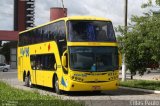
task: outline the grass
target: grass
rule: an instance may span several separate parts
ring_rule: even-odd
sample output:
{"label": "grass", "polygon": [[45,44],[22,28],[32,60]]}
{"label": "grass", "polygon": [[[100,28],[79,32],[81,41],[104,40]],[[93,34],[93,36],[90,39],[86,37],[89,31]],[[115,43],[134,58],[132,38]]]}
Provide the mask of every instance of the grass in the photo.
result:
{"label": "grass", "polygon": [[160,81],[156,81],[144,80],[129,80],[122,82],[121,80],[120,85],[120,86],[129,87],[138,88],[152,90],[160,90]]}
{"label": "grass", "polygon": [[37,92],[34,92],[22,90],[14,88],[5,83],[1,81],[0,82],[0,106],[2,105],[7,106],[7,105],[12,106],[76,106],[74,105],[79,106],[83,105],[74,101],[68,100],[65,101],[57,98],[53,96],[46,95],[42,95]]}

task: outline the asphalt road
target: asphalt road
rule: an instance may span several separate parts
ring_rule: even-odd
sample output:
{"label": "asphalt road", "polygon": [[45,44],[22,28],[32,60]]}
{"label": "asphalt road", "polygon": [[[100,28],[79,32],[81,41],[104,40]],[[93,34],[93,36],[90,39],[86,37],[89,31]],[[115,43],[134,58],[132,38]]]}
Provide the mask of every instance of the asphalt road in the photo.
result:
{"label": "asphalt road", "polygon": [[[12,70],[9,72],[0,72],[0,80],[2,80],[6,82],[12,86],[21,89],[33,91],[37,91],[41,93],[42,94],[47,95],[45,94],[50,95],[60,97],[61,99],[68,100],[84,101],[87,106],[137,106],[137,104],[138,103],[142,103],[145,104],[144,106],[153,106],[155,105],[151,105],[147,104],[144,103],[149,103],[145,101],[147,101],[151,100],[154,102],[155,100],[159,100],[155,106],[156,106],[160,106],[160,94],[155,94],[143,92],[133,91],[131,90],[119,89],[115,91],[103,91],[102,93],[98,94],[96,94],[92,92],[77,92],[71,93],[73,92],[67,93],[66,93],[63,95],[58,95],[54,93],[52,89],[48,88],[42,87],[37,86],[33,88],[29,88],[25,86],[24,87],[24,83],[17,80],[17,74],[16,70]],[[141,106],[142,105],[138,105],[139,106]]]}

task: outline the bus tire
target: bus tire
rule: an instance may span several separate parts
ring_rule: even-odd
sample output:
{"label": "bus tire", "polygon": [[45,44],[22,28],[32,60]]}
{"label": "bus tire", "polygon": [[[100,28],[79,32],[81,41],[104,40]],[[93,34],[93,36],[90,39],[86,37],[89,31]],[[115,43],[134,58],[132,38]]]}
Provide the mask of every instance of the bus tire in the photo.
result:
{"label": "bus tire", "polygon": [[31,81],[31,76],[29,74],[28,79],[29,83],[29,87],[32,88],[33,86],[33,85]]}
{"label": "bus tire", "polygon": [[27,75],[25,75],[25,81],[24,79],[25,85],[25,86],[29,87],[29,79]]}
{"label": "bus tire", "polygon": [[59,82],[57,77],[55,77],[54,85],[55,91],[57,94],[62,94],[62,92],[59,88]]}
{"label": "bus tire", "polygon": [[23,75],[23,82],[25,82],[26,72],[24,70]]}
{"label": "bus tire", "polygon": [[33,86],[32,82],[31,81],[31,76],[29,75],[27,76],[26,74],[25,79],[25,86],[32,88]]}

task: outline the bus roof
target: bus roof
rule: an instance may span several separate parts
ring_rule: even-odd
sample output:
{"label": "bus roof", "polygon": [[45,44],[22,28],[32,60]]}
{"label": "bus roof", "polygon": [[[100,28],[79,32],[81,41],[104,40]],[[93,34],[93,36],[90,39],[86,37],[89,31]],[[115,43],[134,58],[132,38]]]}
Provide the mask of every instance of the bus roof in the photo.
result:
{"label": "bus roof", "polygon": [[66,17],[66,20],[98,20],[107,21],[111,21],[107,18],[98,17],[92,16],[69,16],[71,17]]}
{"label": "bus roof", "polygon": [[19,34],[27,32],[37,28],[40,28],[41,27],[55,22],[65,20],[63,21],[74,20],[94,20],[107,21],[112,21],[110,19],[106,18],[99,17],[91,16],[69,16],[71,17],[66,17],[62,18],[52,21],[48,22],[44,24],[42,24],[38,26],[34,27],[30,29],[19,32]]}

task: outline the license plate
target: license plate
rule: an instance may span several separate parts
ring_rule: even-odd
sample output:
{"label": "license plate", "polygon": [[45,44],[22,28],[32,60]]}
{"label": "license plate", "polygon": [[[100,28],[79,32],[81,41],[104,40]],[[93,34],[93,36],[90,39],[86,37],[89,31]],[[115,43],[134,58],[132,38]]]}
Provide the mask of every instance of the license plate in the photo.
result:
{"label": "license plate", "polygon": [[100,90],[102,88],[99,86],[92,86],[92,89],[95,90]]}

